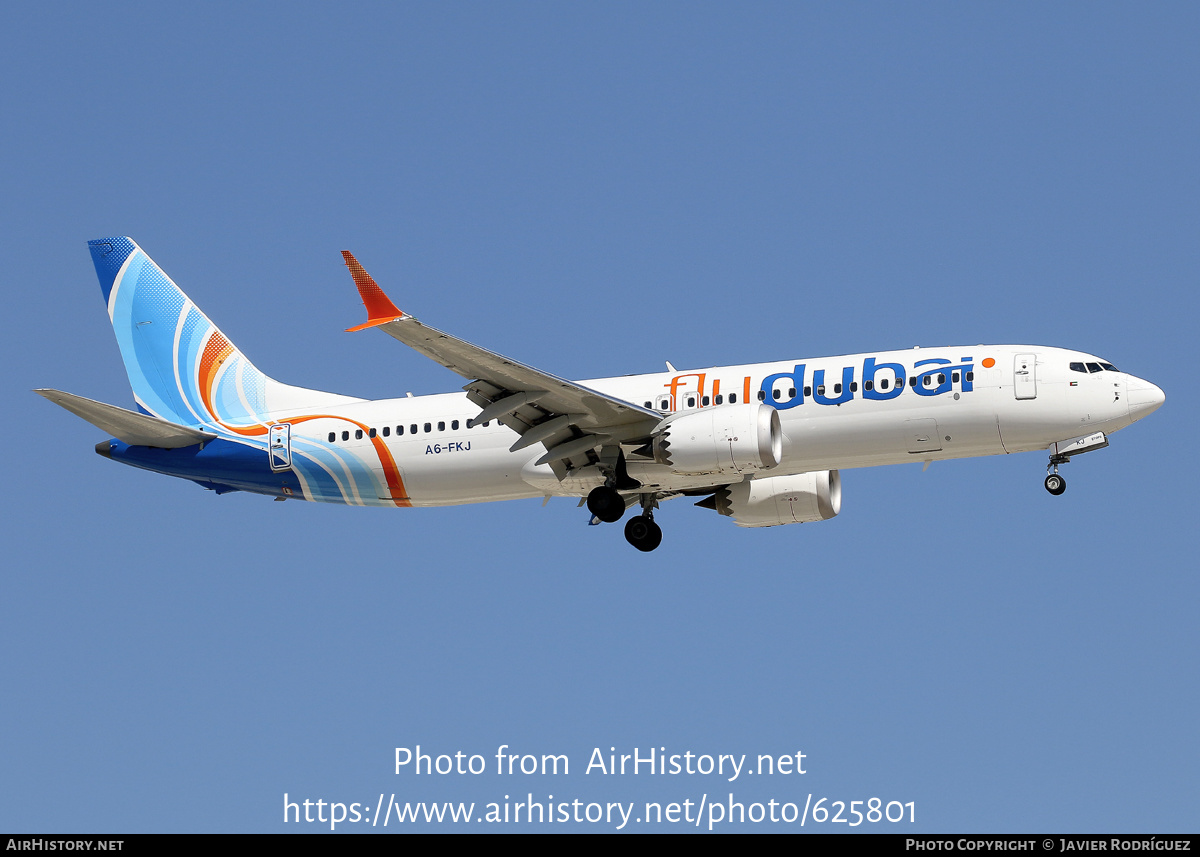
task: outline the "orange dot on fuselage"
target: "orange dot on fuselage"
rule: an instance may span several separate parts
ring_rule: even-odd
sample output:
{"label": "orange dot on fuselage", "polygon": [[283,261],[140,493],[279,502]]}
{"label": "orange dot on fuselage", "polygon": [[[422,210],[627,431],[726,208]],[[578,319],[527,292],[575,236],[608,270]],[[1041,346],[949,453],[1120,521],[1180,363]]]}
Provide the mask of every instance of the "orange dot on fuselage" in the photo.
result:
{"label": "orange dot on fuselage", "polygon": [[985,368],[992,368],[995,364],[995,359],[988,357],[990,358],[985,358],[982,362],[982,366]]}

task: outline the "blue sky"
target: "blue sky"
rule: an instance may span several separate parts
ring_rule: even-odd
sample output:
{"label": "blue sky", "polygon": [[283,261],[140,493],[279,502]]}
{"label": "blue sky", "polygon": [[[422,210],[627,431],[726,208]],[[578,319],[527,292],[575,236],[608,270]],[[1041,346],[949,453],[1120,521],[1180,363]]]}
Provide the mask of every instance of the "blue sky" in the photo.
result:
{"label": "blue sky", "polygon": [[[283,831],[283,799],[501,801],[504,795],[589,801],[854,800],[915,801],[917,823],[861,827],[891,832],[1182,831],[1196,827],[1197,687],[1194,406],[1190,360],[1200,279],[1199,12],[1194,4],[604,4],[270,4],[12,6],[0,64],[6,276],[4,412],[8,419],[0,644],[0,828],[40,831]],[[1051,344],[1095,352],[1166,390],[1165,407],[1065,469],[1067,494],[1047,495],[1042,454],[844,472],[843,514],[828,523],[750,531],[680,500],[663,505],[663,547],[643,556],[564,499],[423,510],[352,509],[211,493],[97,458],[98,431],[29,392],[47,385],[127,407],[133,404],[84,242],[130,234],[262,370],[286,382],[374,398],[457,390],[462,380],[379,333],[344,334],[362,313],[338,251],[349,248],[401,306],[436,326],[562,376],[587,377],[909,347],[985,343]],[[739,779],[584,774],[594,747],[720,754],[806,754],[807,774]],[[434,752],[568,754],[568,777],[395,776],[393,748],[417,745]]]}

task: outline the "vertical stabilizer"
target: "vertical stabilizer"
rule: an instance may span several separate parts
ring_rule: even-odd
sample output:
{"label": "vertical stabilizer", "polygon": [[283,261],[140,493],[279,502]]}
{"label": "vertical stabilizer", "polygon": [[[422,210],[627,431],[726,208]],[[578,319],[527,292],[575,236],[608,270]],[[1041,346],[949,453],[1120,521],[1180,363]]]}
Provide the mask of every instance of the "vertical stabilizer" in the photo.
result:
{"label": "vertical stabilizer", "polygon": [[146,413],[181,425],[206,427],[227,435],[264,438],[272,414],[306,408],[324,407],[358,400],[281,384],[258,370],[147,255],[128,236],[89,241],[89,247],[136,402]]}

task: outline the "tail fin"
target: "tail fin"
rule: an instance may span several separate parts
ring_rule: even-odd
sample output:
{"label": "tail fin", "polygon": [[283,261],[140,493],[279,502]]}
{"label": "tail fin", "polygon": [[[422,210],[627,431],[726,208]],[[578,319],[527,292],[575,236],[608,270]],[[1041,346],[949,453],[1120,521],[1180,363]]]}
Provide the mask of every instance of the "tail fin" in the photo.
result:
{"label": "tail fin", "polygon": [[357,399],[279,384],[256,368],[128,236],[88,241],[91,254],[136,402],[143,411],[161,419],[187,426],[206,426],[224,434],[250,436],[266,434],[265,424],[273,413],[352,402]]}

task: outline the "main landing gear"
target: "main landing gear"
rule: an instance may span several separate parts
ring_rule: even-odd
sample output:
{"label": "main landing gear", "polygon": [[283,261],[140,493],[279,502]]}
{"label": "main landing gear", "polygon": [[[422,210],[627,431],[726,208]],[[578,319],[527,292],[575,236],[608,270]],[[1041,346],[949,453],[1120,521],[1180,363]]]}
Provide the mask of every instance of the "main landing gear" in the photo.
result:
{"label": "main landing gear", "polygon": [[660,545],[662,538],[661,528],[654,522],[651,511],[631,518],[627,523],[624,531],[626,540],[633,546],[639,550],[645,552],[653,551]]}
{"label": "main landing gear", "polygon": [[662,531],[653,518],[653,510],[657,505],[656,495],[652,493],[639,495],[643,513],[630,519],[627,523],[625,529],[625,536],[628,542],[640,551],[647,552],[655,550],[660,544],[662,540]]}
{"label": "main landing gear", "polygon": [[[641,494],[640,499],[643,513],[628,520],[624,530],[626,540],[637,549],[644,552],[654,551],[662,541],[662,529],[654,522],[653,510],[657,505],[656,494]],[[589,510],[598,520],[608,523],[614,523],[622,518],[627,507],[625,499],[614,487],[602,486],[594,489],[589,493],[586,504]]]}
{"label": "main landing gear", "polygon": [[589,511],[602,522],[609,523],[614,523],[620,520],[624,515],[626,508],[625,499],[613,487],[602,486],[594,489],[589,493],[586,504]]}

